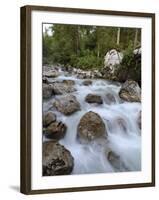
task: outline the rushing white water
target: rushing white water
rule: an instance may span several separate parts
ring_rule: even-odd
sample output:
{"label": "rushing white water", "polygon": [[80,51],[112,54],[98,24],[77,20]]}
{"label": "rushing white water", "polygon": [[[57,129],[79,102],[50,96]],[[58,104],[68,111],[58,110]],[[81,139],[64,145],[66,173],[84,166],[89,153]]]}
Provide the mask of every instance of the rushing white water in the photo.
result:
{"label": "rushing white water", "polygon": [[[104,80],[97,79],[99,80],[92,79],[92,85],[86,86],[82,85],[83,79],[78,79],[74,76],[65,76],[63,72],[56,80],[61,81],[66,79],[75,81],[75,85],[76,91],[72,93],[77,99],[81,106],[81,110],[69,116],[65,116],[55,110],[52,106],[52,102],[55,97],[52,97],[52,99],[43,102],[43,111],[52,110],[57,115],[57,119],[65,123],[67,127],[67,131],[65,137],[58,142],[63,145],[69,150],[74,158],[74,168],[72,174],[93,173],[101,173],[123,171],[137,171],[141,170],[141,132],[138,126],[137,121],[138,114],[141,109],[141,103],[130,103],[122,101],[119,97],[118,94],[121,86],[120,83],[111,82]],[[102,118],[105,124],[107,130],[108,136],[107,141],[103,140],[99,140],[88,144],[82,144],[78,141],[77,136],[77,127],[80,120],[83,115],[89,111],[93,111],[99,114]],[[97,94],[101,96],[103,100],[103,104],[98,105],[85,102],[85,96],[90,93]],[[107,154],[110,150],[119,156],[121,162],[117,162],[117,166],[111,164],[107,158]],[[114,100],[111,103],[107,94],[111,94]]]}

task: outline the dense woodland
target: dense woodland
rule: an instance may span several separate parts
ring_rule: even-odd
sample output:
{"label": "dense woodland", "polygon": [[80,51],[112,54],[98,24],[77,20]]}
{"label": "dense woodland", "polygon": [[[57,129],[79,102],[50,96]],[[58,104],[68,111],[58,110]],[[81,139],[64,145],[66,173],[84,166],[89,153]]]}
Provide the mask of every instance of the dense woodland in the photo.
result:
{"label": "dense woodland", "polygon": [[130,52],[138,46],[140,45],[141,33],[140,29],[128,28],[105,27],[74,25],[67,25],[55,24],[50,27],[52,34],[48,34],[48,29],[45,29],[43,36],[43,64],[60,64],[87,69],[94,68],[98,68],[103,66],[104,57],[107,52],[111,49],[116,49],[125,53]]}

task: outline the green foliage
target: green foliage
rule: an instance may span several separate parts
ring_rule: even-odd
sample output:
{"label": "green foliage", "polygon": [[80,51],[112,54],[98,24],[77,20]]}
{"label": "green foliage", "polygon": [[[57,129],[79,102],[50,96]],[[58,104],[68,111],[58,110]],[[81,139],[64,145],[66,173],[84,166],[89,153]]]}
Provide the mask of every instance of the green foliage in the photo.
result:
{"label": "green foliage", "polygon": [[[136,55],[133,53],[133,49],[130,45],[129,48],[124,51],[124,55],[120,68],[120,72],[122,72],[122,75],[126,76],[124,77],[125,81],[127,79],[132,79],[139,82],[141,79],[141,55],[137,54]],[[118,76],[121,76],[121,74],[118,74]]]}
{"label": "green foliage", "polygon": [[[115,48],[121,50],[128,49],[133,43],[135,35],[135,29],[129,28],[120,28],[120,42],[117,46],[117,32],[118,28],[114,27],[107,27],[76,25],[53,24],[51,28],[52,32],[52,35],[48,35],[47,30],[43,35],[43,64],[59,64],[68,65],[84,69],[100,68],[103,64],[105,54],[111,49]],[[125,53],[126,56],[123,62],[125,68],[130,68],[133,64],[133,60],[130,53],[127,50]],[[140,41],[140,33],[138,38]]]}

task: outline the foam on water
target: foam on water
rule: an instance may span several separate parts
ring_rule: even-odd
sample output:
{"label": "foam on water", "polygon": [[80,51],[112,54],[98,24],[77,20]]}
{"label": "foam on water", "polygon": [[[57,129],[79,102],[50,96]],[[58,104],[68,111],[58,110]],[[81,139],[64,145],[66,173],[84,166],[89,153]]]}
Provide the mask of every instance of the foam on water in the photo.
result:
{"label": "foam on water", "polygon": [[[121,86],[120,83],[115,83],[104,80],[92,80],[92,85],[86,86],[82,85],[83,80],[72,76],[66,76],[62,73],[56,80],[60,81],[65,80],[75,80],[75,85],[76,91],[72,93],[76,96],[76,97],[81,106],[81,110],[69,116],[65,116],[52,108],[52,102],[54,97],[47,101],[43,102],[43,110],[46,111],[50,109],[54,110],[57,116],[58,120],[64,122],[67,126],[67,131],[65,137],[59,141],[63,145],[69,150],[74,158],[74,168],[72,174],[95,173],[101,173],[121,171],[136,171],[141,170],[141,139],[140,130],[138,126],[137,121],[138,114],[141,109],[141,103],[132,103],[124,102],[119,98],[118,94]],[[102,118],[106,126],[108,136],[106,140],[101,140],[87,144],[82,144],[78,141],[77,136],[77,127],[80,120],[83,115],[89,111],[93,111],[99,114]],[[88,93],[92,93],[100,95],[104,101],[103,104],[98,105],[85,102],[85,98]],[[108,152],[111,150],[120,157],[120,165],[122,166],[115,167],[108,161],[106,152]],[[105,94],[110,94],[114,97],[115,101],[110,104],[107,104],[107,95]]]}

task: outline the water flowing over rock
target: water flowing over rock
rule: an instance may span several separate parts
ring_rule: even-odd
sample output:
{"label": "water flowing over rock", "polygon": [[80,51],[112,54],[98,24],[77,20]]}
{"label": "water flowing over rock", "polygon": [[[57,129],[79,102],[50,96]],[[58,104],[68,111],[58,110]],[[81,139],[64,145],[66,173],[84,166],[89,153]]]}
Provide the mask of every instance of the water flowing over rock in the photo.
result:
{"label": "water flowing over rock", "polygon": [[93,103],[102,104],[103,102],[102,97],[98,95],[94,94],[88,94],[85,99],[85,101],[89,103]]}
{"label": "water flowing over rock", "polygon": [[75,112],[80,110],[80,105],[75,96],[71,95],[66,95],[56,100],[55,101],[53,104],[57,110],[65,115],[70,115]]}
{"label": "water flowing over rock", "polygon": [[109,93],[108,92],[105,96],[104,100],[106,104],[111,105],[111,104],[115,104],[116,102],[116,100],[113,94]]}
{"label": "water flowing over rock", "polygon": [[45,82],[45,83],[49,84],[53,84],[55,82],[55,78],[49,78],[45,77],[43,78]]}
{"label": "water flowing over rock", "polygon": [[127,80],[122,86],[120,91],[119,94],[120,98],[126,101],[131,102],[140,102],[141,100],[141,90],[137,82],[136,82],[132,80]]}
{"label": "water flowing over rock", "polygon": [[53,94],[53,91],[51,86],[47,84],[43,84],[43,98],[46,99],[50,98]]}
{"label": "water flowing over rock", "polygon": [[70,152],[63,146],[56,142],[52,142],[54,141],[50,142],[44,142],[43,145],[43,176],[61,175],[66,175],[71,173],[73,169],[74,164],[74,160]]}
{"label": "water flowing over rock", "polygon": [[141,129],[141,110],[138,115],[137,122],[140,129]]}
{"label": "water flowing over rock", "polygon": [[115,120],[117,125],[119,126],[117,127],[121,127],[120,128],[124,133],[127,132],[127,128],[126,123],[124,120],[125,119],[123,119],[119,117],[120,118],[118,118]]}
{"label": "water flowing over rock", "polygon": [[66,125],[60,121],[55,121],[51,123],[44,131],[44,135],[48,138],[58,140],[64,137],[67,129]]}
{"label": "water flowing over rock", "polygon": [[[44,66],[43,71],[57,70],[59,74],[56,78],[43,76],[43,84],[47,89],[44,93],[46,98],[43,101],[43,133],[42,137],[43,143],[43,175],[46,176],[72,174],[109,173],[125,171],[141,171],[141,138],[142,136],[140,127],[141,121],[140,113],[141,109],[141,103],[129,103],[119,97],[119,91],[123,88],[122,83],[114,81],[109,81],[99,77],[98,70],[95,75],[94,69],[90,72],[69,67],[53,66]],[[84,99],[91,94],[100,96],[103,101],[103,104],[96,104],[86,103]],[[78,78],[78,74],[84,76],[83,80]],[[56,90],[58,94],[55,94],[54,89]]]}
{"label": "water flowing over rock", "polygon": [[97,138],[106,137],[107,135],[106,128],[104,123],[102,119],[97,113],[90,111],[89,111],[81,118],[79,123],[78,126],[77,131],[78,137],[82,142],[82,140],[88,142],[86,141],[91,141],[97,139]]}
{"label": "water flowing over rock", "polygon": [[55,114],[51,112],[47,112],[43,117],[43,126],[47,126],[51,123],[55,121],[56,121],[56,115]]}
{"label": "water flowing over rock", "polygon": [[81,83],[86,86],[92,85],[92,81],[90,80],[86,80]]}
{"label": "water flowing over rock", "polygon": [[107,154],[107,158],[110,163],[115,169],[115,171],[126,171],[124,170],[129,171],[125,165],[124,162],[122,162],[119,155],[118,155],[114,152],[110,150]]}

